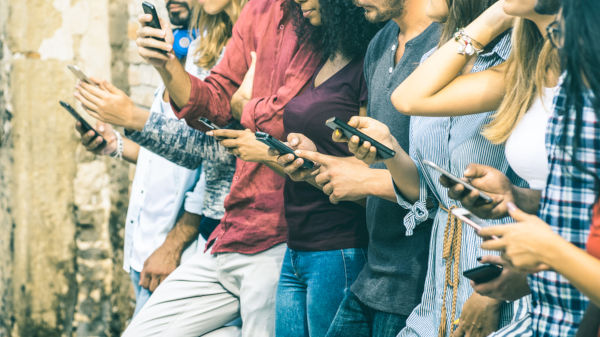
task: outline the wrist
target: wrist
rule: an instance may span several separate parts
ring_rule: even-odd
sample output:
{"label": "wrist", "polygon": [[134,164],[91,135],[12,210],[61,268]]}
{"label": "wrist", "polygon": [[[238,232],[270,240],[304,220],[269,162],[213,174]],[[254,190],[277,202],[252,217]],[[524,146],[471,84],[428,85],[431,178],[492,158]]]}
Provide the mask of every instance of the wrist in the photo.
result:
{"label": "wrist", "polygon": [[491,42],[498,36],[506,30],[502,21],[489,19],[485,17],[480,17],[464,28],[465,33],[472,38],[484,46],[487,46]]}
{"label": "wrist", "polygon": [[142,131],[144,128],[149,116],[149,112],[136,106],[132,102],[132,110],[130,115],[131,117],[126,128],[131,130],[138,131]]}

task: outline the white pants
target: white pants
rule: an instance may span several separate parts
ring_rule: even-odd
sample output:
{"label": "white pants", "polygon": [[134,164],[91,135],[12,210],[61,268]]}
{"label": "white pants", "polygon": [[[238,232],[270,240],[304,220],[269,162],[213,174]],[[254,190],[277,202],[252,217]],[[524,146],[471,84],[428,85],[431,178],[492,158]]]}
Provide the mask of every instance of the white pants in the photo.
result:
{"label": "white pants", "polygon": [[266,251],[252,255],[233,253],[205,254],[199,252],[181,265],[162,282],[122,335],[131,337],[148,336],[201,336],[213,331],[215,335],[222,336],[219,332],[236,331],[231,327],[220,329],[225,325],[241,315],[242,323],[242,337],[268,337],[275,336],[275,296],[286,245],[280,244]]}

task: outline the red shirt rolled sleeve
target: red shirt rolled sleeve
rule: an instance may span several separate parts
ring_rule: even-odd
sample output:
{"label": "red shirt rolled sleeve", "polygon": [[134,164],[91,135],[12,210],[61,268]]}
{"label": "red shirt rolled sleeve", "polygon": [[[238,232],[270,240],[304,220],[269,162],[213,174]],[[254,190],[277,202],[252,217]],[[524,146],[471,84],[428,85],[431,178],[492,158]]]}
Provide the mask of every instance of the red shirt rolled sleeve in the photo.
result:
{"label": "red shirt rolled sleeve", "polygon": [[[198,117],[205,117],[220,125],[226,124],[232,117],[230,110],[230,99],[241,83],[251,62],[250,51],[256,51],[257,57],[252,97],[245,106],[242,114],[241,125],[254,131],[261,130],[279,138],[283,138],[283,108],[309,82],[321,59],[306,43],[299,43],[292,22],[287,18],[281,5],[286,0],[251,0],[244,8],[233,29],[233,35],[226,47],[224,56],[220,63],[212,69],[210,76],[203,81],[191,76],[192,88],[188,104],[180,109],[173,108],[179,118],[185,118],[190,126],[202,129],[202,125],[197,122]],[[284,179],[266,166],[261,164],[242,161],[238,159],[230,193],[225,201],[225,215],[209,239],[207,246],[213,244],[212,253],[231,252],[251,254],[263,251],[287,240],[287,226],[284,215],[283,200]]]}

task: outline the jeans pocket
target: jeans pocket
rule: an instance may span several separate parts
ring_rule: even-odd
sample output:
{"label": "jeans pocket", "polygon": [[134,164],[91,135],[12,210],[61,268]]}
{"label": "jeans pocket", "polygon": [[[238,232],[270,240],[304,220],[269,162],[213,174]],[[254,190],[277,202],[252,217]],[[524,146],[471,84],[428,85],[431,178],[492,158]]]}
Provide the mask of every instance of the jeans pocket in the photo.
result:
{"label": "jeans pocket", "polygon": [[366,256],[364,248],[348,248],[346,249],[341,249],[340,251],[343,259],[346,281],[346,288],[349,288],[356,279],[363,268],[366,262]]}

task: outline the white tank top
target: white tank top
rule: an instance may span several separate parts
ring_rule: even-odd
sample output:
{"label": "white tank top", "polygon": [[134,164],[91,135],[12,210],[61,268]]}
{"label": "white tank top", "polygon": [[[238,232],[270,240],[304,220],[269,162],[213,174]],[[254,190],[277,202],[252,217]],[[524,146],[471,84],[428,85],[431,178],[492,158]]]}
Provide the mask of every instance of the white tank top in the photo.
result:
{"label": "white tank top", "polygon": [[549,172],[545,139],[546,128],[550,117],[553,99],[557,90],[557,86],[553,88],[544,88],[542,97],[537,97],[528,111],[519,122],[506,142],[505,147],[505,154],[509,164],[515,173],[528,182],[531,189],[541,190],[545,188],[547,179]]}

